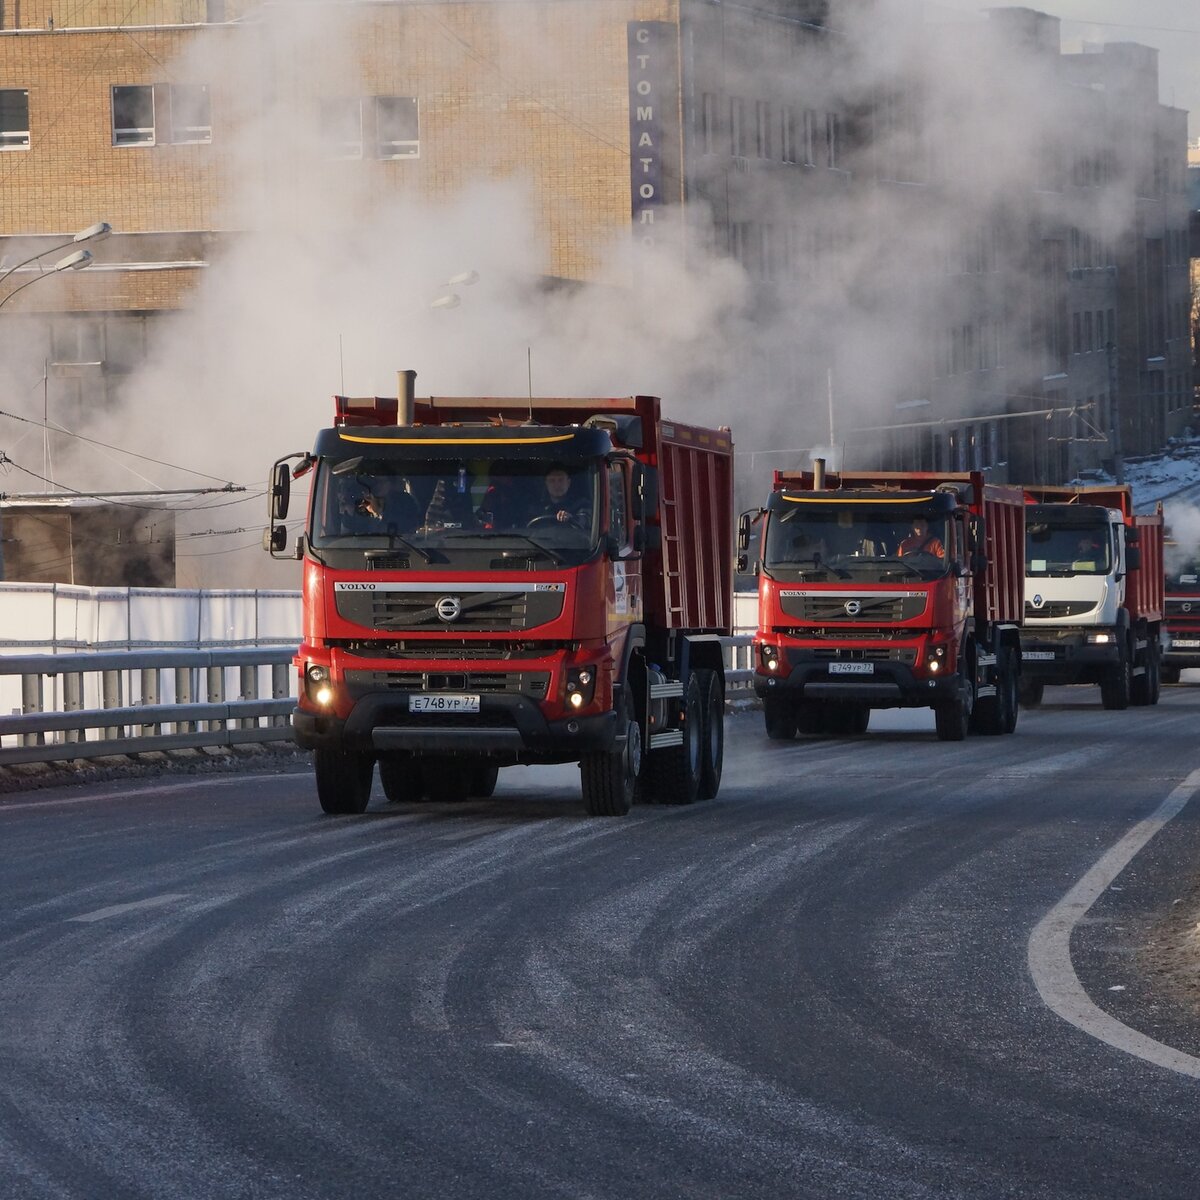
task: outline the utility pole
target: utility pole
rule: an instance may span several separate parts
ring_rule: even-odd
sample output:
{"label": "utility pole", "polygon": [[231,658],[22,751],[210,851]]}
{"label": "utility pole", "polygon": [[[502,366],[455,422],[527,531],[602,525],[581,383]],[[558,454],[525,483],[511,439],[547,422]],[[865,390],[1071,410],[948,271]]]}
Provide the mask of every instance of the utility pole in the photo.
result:
{"label": "utility pole", "polygon": [[1115,342],[1109,341],[1106,346],[1110,408],[1111,442],[1113,449],[1113,470],[1115,481],[1119,484],[1125,483],[1122,436],[1122,421],[1123,417],[1117,366],[1117,348]]}

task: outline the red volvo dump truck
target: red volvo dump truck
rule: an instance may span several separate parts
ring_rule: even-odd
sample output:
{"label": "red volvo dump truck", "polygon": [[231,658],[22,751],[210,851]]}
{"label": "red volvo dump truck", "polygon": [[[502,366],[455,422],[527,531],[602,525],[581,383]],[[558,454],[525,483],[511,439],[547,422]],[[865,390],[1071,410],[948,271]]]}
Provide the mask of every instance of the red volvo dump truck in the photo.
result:
{"label": "red volvo dump truck", "polygon": [[[826,473],[819,461],[811,472],[775,473],[773,490],[762,516],[755,690],[763,702],[767,734],[774,739],[790,739],[797,733],[865,733],[872,708],[932,707],[940,740],[962,740],[969,730],[990,734],[1012,733],[1016,723],[1025,504],[1020,490],[987,484],[981,473]],[[739,552],[745,555],[755,514],[744,514],[739,529]]]}
{"label": "red volvo dump truck", "polygon": [[1200,668],[1200,559],[1192,557],[1178,544],[1168,541],[1166,548],[1164,615],[1166,633],[1160,681],[1171,684],[1179,683],[1182,669]]}
{"label": "red volvo dump truck", "polygon": [[[299,745],[314,750],[318,796],[326,813],[359,813],[368,805],[375,763],[389,801],[491,795],[501,766],[579,762],[585,808],[593,815],[625,815],[634,800],[682,804],[717,795],[723,759],[724,657],[720,638],[732,632],[733,448],[730,433],[664,419],[658,398],[414,398],[411,372],[404,372],[401,398],[335,398],[335,424],[319,432],[313,452],[279,459],[273,470],[266,546],[276,555],[303,559],[303,640],[296,657],[299,693],[292,726]],[[290,553],[285,525],[292,479],[311,478],[303,535]]]}
{"label": "red volvo dump truck", "polygon": [[1021,702],[1030,707],[1040,704],[1045,684],[1099,684],[1104,708],[1118,710],[1158,703],[1161,675],[1160,641],[1164,604],[1164,526],[1161,502],[1152,514],[1135,514],[1128,484],[1070,487],[1026,486],[1026,572],[1022,651]]}

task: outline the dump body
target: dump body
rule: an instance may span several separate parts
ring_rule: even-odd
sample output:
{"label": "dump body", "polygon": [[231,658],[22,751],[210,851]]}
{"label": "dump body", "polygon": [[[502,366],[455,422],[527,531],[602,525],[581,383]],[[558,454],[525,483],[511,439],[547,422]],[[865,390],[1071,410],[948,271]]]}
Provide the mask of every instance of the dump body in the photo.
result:
{"label": "dump body", "polygon": [[1163,613],[1163,521],[1161,503],[1152,514],[1135,514],[1131,489],[1123,484],[1081,487],[1027,487],[1025,618],[1022,632],[1023,674],[1022,695],[1027,704],[1039,704],[1044,684],[1099,683],[1106,708],[1157,703],[1160,671],[1160,642]]}
{"label": "dump body", "polygon": [[[597,813],[627,810],[634,785],[646,786],[660,761],[690,753],[723,713],[723,637],[731,632],[733,449],[729,433],[662,420],[657,397],[412,399],[412,422],[399,426],[395,399],[336,400],[337,424],[321,432],[300,470],[313,474],[304,542],[304,640],[296,655],[301,697],[292,721],[298,742],[317,751],[318,789],[331,812],[363,797],[333,780],[349,770],[367,778],[377,760],[388,796],[490,791],[498,767],[514,763],[581,762],[588,808]],[[702,790],[703,753],[682,777],[692,799]],[[713,794],[719,778],[719,746],[712,743],[708,775]]]}
{"label": "dump body", "polygon": [[756,689],[767,710],[768,730],[785,737],[795,725],[806,732],[859,731],[869,708],[933,707],[940,736],[956,741],[970,726],[986,732],[1010,732],[1015,724],[1024,543],[1024,504],[1020,490],[988,484],[981,473],[868,473],[776,472],[761,537]]}

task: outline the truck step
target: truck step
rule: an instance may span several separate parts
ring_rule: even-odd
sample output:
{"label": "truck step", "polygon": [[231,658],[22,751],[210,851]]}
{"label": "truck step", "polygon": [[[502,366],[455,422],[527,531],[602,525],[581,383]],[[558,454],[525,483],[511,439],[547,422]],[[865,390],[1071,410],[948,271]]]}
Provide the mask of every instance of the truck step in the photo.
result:
{"label": "truck step", "polygon": [[669,681],[659,684],[651,684],[650,689],[650,699],[658,699],[683,696],[683,687],[681,681]]}
{"label": "truck step", "polygon": [[667,730],[660,733],[651,734],[649,745],[650,750],[683,744],[683,734],[682,730],[676,730]]}

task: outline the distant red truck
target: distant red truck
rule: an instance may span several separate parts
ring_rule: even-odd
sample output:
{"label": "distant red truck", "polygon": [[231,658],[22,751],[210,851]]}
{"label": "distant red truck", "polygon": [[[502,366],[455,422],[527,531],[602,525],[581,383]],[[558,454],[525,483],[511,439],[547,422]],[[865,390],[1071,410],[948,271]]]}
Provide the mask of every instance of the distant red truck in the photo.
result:
{"label": "distant red truck", "polygon": [[1200,668],[1200,560],[1187,558],[1174,543],[1168,542],[1166,553],[1164,618],[1166,634],[1164,640],[1165,648],[1161,672],[1162,682],[1172,684],[1179,683],[1182,669]]}
{"label": "distant red truck", "polygon": [[[1011,734],[1017,722],[1025,506],[1019,489],[988,484],[981,473],[898,473],[826,472],[819,461],[812,471],[778,472],[761,521],[755,691],[763,703],[768,737],[787,740],[800,732],[833,734],[865,732],[872,708],[932,707],[939,740],[962,740],[969,730],[989,734]],[[739,533],[739,549],[747,556],[753,515],[744,515]]]}
{"label": "distant red truck", "polygon": [[658,398],[415,398],[407,371],[401,399],[337,397],[335,423],[318,434],[314,451],[278,461],[273,472],[269,550],[288,557],[286,518],[291,479],[309,474],[312,483],[297,556],[303,559],[303,640],[297,655],[299,701],[292,720],[298,744],[314,750],[318,799],[327,813],[361,813],[368,803],[375,763],[389,801],[491,795],[498,768],[511,764],[579,762],[585,807],[594,815],[624,815],[636,797],[677,804],[717,794],[723,758],[724,656],[720,638],[732,633],[733,447],[729,430],[705,429],[663,418]]}

